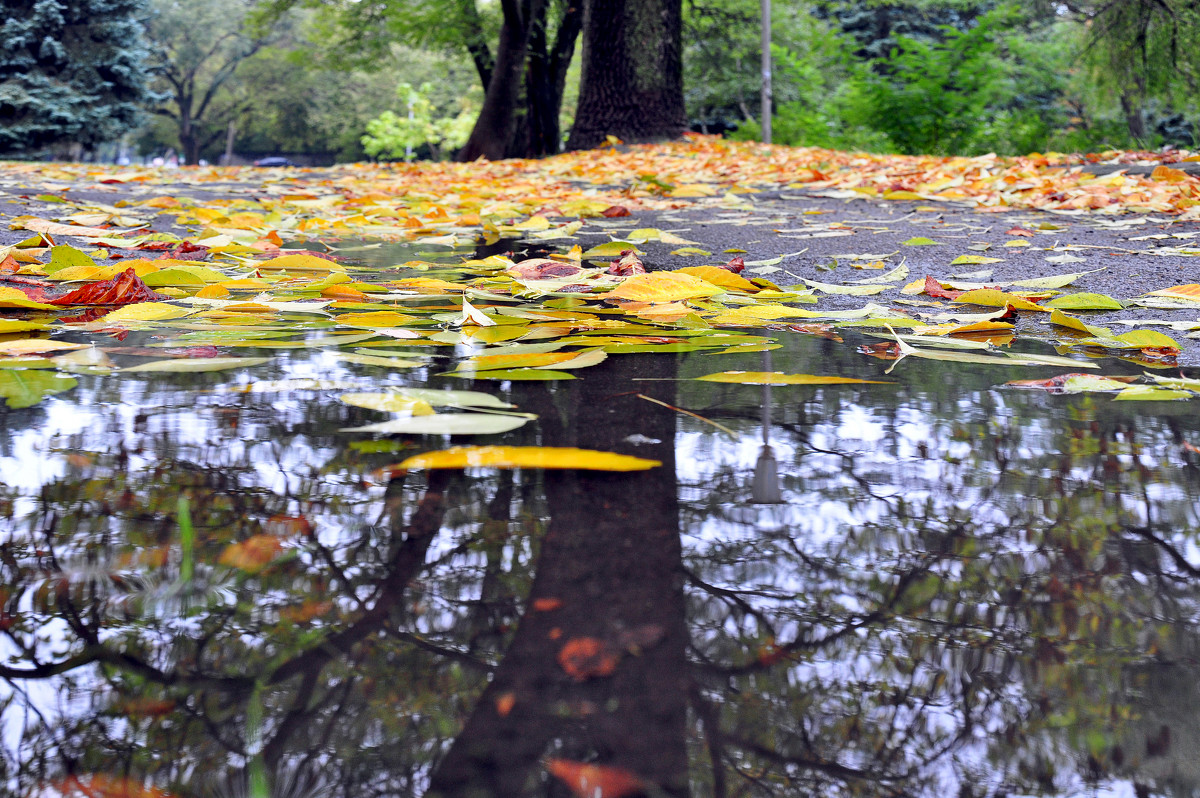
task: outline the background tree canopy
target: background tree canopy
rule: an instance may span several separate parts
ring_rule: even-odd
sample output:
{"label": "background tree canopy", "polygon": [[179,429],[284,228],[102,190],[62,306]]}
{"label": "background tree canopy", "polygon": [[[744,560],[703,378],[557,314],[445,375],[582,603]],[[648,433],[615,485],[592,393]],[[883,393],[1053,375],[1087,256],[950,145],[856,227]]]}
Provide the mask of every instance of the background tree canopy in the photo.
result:
{"label": "background tree canopy", "polygon": [[[757,0],[657,0],[635,6],[613,0],[384,0],[338,3],[292,0],[29,0],[13,3],[0,40],[0,151],[32,153],[59,140],[90,146],[134,131],[144,152],[178,151],[186,162],[219,159],[229,148],[248,157],[282,153],[312,163],[381,158],[537,156],[604,141],[609,134],[630,141],[672,137],[685,128],[752,139],[759,136],[760,8]],[[908,153],[1007,154],[1195,145],[1200,111],[1194,101],[1200,69],[1200,10],[1185,0],[1085,0],[1063,3],[980,0],[774,0],[775,140],[787,144]],[[397,90],[404,84],[421,88],[421,118],[408,123],[408,94]],[[140,107],[156,111],[153,123],[138,130]],[[162,98],[157,105],[147,88],[150,73]],[[142,41],[144,17],[153,47]]]}

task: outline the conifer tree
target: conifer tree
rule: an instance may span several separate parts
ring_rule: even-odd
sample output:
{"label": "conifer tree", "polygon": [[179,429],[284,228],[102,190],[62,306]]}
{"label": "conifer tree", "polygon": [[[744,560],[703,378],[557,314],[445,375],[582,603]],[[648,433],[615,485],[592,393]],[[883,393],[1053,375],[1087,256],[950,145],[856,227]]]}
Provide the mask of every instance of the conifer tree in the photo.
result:
{"label": "conifer tree", "polygon": [[141,121],[143,104],[151,99],[146,65],[148,56],[142,23],[146,0],[5,0],[5,21],[0,26],[0,154],[34,154],[53,144],[73,141],[87,147],[115,139]]}

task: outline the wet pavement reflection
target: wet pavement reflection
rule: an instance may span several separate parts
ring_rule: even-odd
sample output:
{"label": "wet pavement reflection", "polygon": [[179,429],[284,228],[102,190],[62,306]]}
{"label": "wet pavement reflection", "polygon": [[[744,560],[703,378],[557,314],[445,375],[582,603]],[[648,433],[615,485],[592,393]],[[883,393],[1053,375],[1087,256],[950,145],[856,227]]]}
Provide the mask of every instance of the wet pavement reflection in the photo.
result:
{"label": "wet pavement reflection", "polygon": [[[634,473],[478,469],[379,473],[378,469],[450,439],[338,434],[370,416],[319,391],[242,393],[224,375],[178,375],[106,385],[81,374],[78,390],[25,410],[0,410],[0,625],[5,789],[13,795],[251,795],[439,796],[599,795],[1190,795],[1200,791],[1197,639],[1200,420],[1177,405],[1034,393],[996,386],[1025,375],[1013,369],[902,362],[885,385],[759,387],[687,381],[714,370],[711,354],[612,357],[575,382],[501,384],[503,397],[539,420],[489,442],[593,448],[660,460],[660,468]],[[769,363],[789,371],[874,377],[878,370],[851,347],[816,336],[788,335]],[[264,379],[355,377],[353,368],[304,352],[279,359]],[[399,384],[450,385],[419,370],[385,378]],[[722,360],[719,367],[765,370],[756,353]]]}

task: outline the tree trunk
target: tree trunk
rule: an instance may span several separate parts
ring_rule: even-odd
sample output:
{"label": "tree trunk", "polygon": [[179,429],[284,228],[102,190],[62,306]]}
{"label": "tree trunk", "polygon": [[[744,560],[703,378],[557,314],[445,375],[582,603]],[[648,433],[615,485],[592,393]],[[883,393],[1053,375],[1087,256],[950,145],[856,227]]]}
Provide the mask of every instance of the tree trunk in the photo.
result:
{"label": "tree trunk", "polygon": [[[632,360],[605,363],[603,377],[571,386],[568,416],[550,392],[542,389],[525,403],[543,418],[547,445],[593,448],[659,459],[663,465],[648,471],[605,473],[546,471],[544,479],[550,520],[536,565],[536,574],[524,614],[508,649],[462,730],[432,774],[427,796],[441,798],[526,795],[525,787],[548,755],[631,771],[669,796],[687,796],[687,699],[692,680],[685,652],[687,640],[674,454],[674,417],[646,410],[642,402],[629,395],[611,396],[611,386],[648,373]],[[564,652],[584,641],[599,641],[612,659],[608,668],[570,672]],[[660,443],[636,447],[622,437],[632,429]],[[661,366],[649,372],[662,378]]]}
{"label": "tree trunk", "polygon": [[495,64],[479,116],[468,140],[458,155],[459,160],[468,161],[483,157],[493,161],[510,156],[515,129],[514,119],[519,98],[533,20],[541,19],[544,15],[545,0],[503,0],[504,20],[500,32]]}
{"label": "tree trunk", "polygon": [[557,32],[552,47],[548,39],[548,19],[535,22],[530,38],[525,88],[527,113],[528,145],[524,155],[532,157],[557,153],[561,145],[559,119],[566,76],[582,24],[583,12],[580,4],[567,2],[558,21]]}
{"label": "tree trunk", "polygon": [[581,149],[600,145],[610,134],[628,142],[664,140],[678,137],[686,129],[686,115],[683,98],[681,25],[682,15],[681,0],[584,0],[583,39],[583,66],[579,105],[568,148]]}

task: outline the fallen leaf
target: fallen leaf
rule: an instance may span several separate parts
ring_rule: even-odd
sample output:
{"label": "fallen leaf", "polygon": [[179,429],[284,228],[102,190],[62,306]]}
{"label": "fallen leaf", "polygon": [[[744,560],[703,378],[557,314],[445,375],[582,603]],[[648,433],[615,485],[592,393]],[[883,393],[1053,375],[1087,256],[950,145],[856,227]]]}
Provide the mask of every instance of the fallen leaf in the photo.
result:
{"label": "fallen leaf", "polygon": [[509,468],[532,468],[611,471],[637,471],[661,466],[660,461],[607,452],[574,448],[552,447],[488,446],[484,447],[457,447],[410,457],[396,467],[403,470],[442,468],[458,469],[474,467]]}

